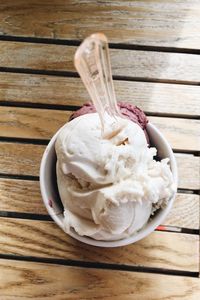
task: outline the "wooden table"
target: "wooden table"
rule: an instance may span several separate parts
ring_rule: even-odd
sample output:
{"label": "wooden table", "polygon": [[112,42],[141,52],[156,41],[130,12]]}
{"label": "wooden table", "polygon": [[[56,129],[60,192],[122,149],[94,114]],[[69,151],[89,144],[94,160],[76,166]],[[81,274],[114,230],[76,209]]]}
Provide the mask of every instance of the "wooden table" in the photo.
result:
{"label": "wooden table", "polygon": [[[52,0],[42,1],[8,0],[0,2],[0,299],[137,299],[196,300],[200,298],[199,259],[199,220],[200,162],[200,0],[140,1],[98,1]],[[179,174],[178,192],[173,209],[165,221],[166,229],[156,231],[146,238],[132,245],[115,249],[101,249],[85,245],[69,237],[57,227],[47,214],[41,199],[39,187],[39,167],[42,154],[49,140],[56,130],[66,122],[71,112],[88,100],[88,95],[73,66],[73,58],[75,51],[81,40],[90,34],[99,31],[103,32],[109,37],[117,98],[138,105],[145,111],[149,118],[164,134],[172,145],[177,159]]]}

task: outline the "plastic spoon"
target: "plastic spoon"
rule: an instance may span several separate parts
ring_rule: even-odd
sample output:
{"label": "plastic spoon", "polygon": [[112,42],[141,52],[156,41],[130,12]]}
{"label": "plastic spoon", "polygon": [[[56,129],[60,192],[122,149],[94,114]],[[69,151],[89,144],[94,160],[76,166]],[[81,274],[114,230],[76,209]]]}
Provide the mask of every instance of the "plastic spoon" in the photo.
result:
{"label": "plastic spoon", "polygon": [[94,105],[99,115],[101,121],[102,127],[102,131],[105,135],[105,126],[107,121],[107,115],[115,120],[113,121],[117,123],[117,116],[122,117],[117,104],[112,77],[110,59],[107,39],[105,35],[101,33],[96,33],[98,34],[93,34],[84,40],[77,50],[75,54],[74,63],[77,70],[84,84],[88,91]]}

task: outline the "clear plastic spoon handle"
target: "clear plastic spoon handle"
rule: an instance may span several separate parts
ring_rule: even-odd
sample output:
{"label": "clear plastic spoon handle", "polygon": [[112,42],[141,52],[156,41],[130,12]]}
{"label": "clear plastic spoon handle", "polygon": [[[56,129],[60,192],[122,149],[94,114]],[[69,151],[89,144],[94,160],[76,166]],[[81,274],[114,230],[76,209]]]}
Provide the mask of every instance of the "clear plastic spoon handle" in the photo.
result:
{"label": "clear plastic spoon handle", "polygon": [[100,117],[103,131],[104,129],[105,121],[105,117],[106,113],[112,117],[121,116],[117,104],[112,77],[110,59],[107,39],[105,35],[101,33],[97,33],[92,35],[84,40],[77,50],[75,54],[74,62],[77,70],[80,75],[82,80],[88,91],[94,105]]}

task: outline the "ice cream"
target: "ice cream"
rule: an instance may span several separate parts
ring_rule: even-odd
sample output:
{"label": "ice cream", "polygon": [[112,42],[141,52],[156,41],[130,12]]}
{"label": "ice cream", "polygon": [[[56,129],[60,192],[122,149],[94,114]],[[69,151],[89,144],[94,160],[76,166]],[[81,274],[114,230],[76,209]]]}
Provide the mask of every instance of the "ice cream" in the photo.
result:
{"label": "ice cream", "polygon": [[97,113],[85,114],[79,112],[79,116],[73,115],[76,118],[67,123],[62,129],[56,141],[57,167],[57,181],[60,197],[64,207],[64,217],[65,231],[69,233],[73,230],[82,236],[84,235],[99,240],[118,240],[132,235],[143,227],[147,222],[156,209],[165,206],[175,191],[172,174],[168,165],[168,158],[158,162],[152,158],[156,155],[156,149],[148,147],[147,141],[143,130],[141,125],[128,119],[118,117],[117,122],[110,119],[108,121],[111,134],[102,137],[102,130],[100,120]]}
{"label": "ice cream", "polygon": [[[148,143],[149,143],[149,138],[146,130],[146,126],[148,122],[148,120],[144,112],[138,107],[130,103],[122,102],[118,102],[117,104],[119,108],[122,115],[132,121],[136,123],[143,129]],[[94,106],[91,102],[86,102],[81,108],[77,110],[71,115],[70,120],[71,120],[82,115],[96,112],[96,110]]]}

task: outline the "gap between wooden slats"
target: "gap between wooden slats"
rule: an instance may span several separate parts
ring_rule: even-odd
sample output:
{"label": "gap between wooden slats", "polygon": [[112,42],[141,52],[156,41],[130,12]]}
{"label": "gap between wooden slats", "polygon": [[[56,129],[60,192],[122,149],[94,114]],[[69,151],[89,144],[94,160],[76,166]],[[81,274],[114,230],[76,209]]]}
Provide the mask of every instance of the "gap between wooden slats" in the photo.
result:
{"label": "gap between wooden slats", "polygon": [[[0,105],[10,105],[33,106],[43,105],[44,108],[49,106],[53,108],[62,109],[68,106],[80,106],[91,99],[79,78],[63,77],[40,75],[5,73],[4,72],[0,74]],[[200,86],[155,83],[143,82],[115,81],[114,83],[118,100],[132,103],[138,106],[146,112],[152,114],[156,114],[176,116],[195,117],[200,117],[199,97],[200,93]]]}
{"label": "gap between wooden slats", "polygon": [[100,248],[84,244],[68,236],[52,221],[47,221],[27,220],[8,218],[0,218],[0,254],[6,254],[50,258],[70,259],[74,260],[106,263],[161,268],[199,272],[199,235],[183,234],[157,231],[138,242],[130,245],[116,248],[105,248],[104,251]]}
{"label": "gap between wooden slats", "polygon": [[[167,80],[176,82],[181,81],[190,83],[199,83],[200,56],[195,54],[174,53],[170,53],[147,51],[126,50],[110,49],[111,57],[112,71],[114,76],[133,78],[156,79],[167,81]],[[0,65],[1,68],[12,68],[41,70],[52,71],[60,71],[75,72],[75,68],[73,62],[75,52],[77,47],[72,46],[22,43],[4,41],[0,41],[1,52]]]}
{"label": "gap between wooden slats", "polygon": [[187,278],[182,276],[178,276],[154,274],[108,270],[82,268],[78,267],[72,267],[56,265],[52,265],[47,263],[39,263],[0,259],[0,277],[1,283],[0,292],[3,299],[14,299],[18,298],[24,300],[28,298],[39,299],[47,299],[51,300],[58,299],[62,300],[69,299],[102,299],[102,296],[109,300],[114,299],[119,300],[124,299],[128,300],[149,299],[159,300],[163,299],[176,300],[174,299],[191,300],[197,300],[200,294],[199,278]]}
{"label": "gap between wooden slats", "polygon": [[[69,117],[72,113],[71,111],[48,110],[44,109],[17,108],[13,107],[1,107],[0,114],[0,136],[7,137],[25,138],[42,139],[50,139],[57,130],[68,121]],[[149,121],[156,125],[166,137],[174,149],[181,151],[200,151],[200,120],[187,120],[179,118],[171,118],[149,117]]]}

